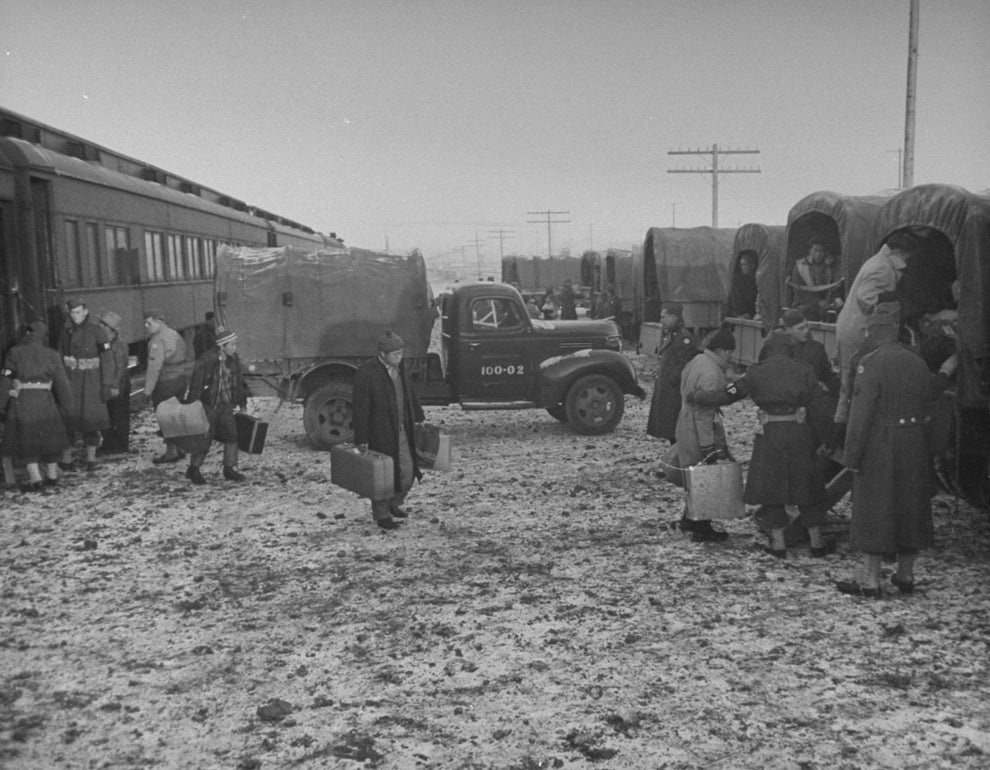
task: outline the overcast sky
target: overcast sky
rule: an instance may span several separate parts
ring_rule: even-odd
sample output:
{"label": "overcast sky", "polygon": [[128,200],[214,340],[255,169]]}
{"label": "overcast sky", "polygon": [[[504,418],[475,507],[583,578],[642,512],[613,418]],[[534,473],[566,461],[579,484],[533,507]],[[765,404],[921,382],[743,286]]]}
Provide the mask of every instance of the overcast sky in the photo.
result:
{"label": "overcast sky", "polygon": [[[792,204],[815,189],[862,195],[897,186],[905,119],[909,0],[530,0],[523,2],[434,0],[0,0],[0,105],[326,232],[335,231],[351,245],[402,252],[419,247],[428,259],[477,260],[476,237],[484,262],[494,267],[502,250],[547,255],[547,228],[526,212],[555,210],[551,249],[627,248],[653,226],[709,226],[712,216],[711,174],[668,174],[669,169],[710,167],[711,155],[669,156],[675,149],[759,149],[759,155],[720,155],[722,168],[759,168],[761,172],[720,176],[719,225],[731,228],[750,221],[782,225]],[[950,182],[978,192],[990,186],[990,0],[921,0],[914,182]]]}

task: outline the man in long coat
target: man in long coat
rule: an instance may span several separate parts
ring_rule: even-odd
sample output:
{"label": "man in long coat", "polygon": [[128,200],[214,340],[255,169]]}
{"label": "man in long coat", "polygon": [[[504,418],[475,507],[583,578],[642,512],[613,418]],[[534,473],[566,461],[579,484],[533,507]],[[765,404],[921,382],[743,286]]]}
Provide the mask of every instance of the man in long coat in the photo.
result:
{"label": "man in long coat", "polygon": [[[14,487],[14,456],[19,457],[25,462],[28,475],[27,491],[38,491],[45,485],[56,485],[58,477],[58,462],[64,450],[70,446],[59,407],[71,413],[73,405],[73,394],[62,359],[58,352],[47,346],[47,325],[40,320],[29,325],[23,340],[9,351],[0,370],[0,414],[5,414],[4,429],[0,451],[3,461],[5,487]],[[41,473],[41,463],[45,464],[45,479]]]}
{"label": "man in long coat", "polygon": [[[113,385],[113,363],[109,342],[103,329],[89,319],[89,311],[84,301],[77,298],[67,302],[70,319],[59,342],[69,382],[73,392],[73,405],[65,410],[66,431],[71,442],[76,433],[81,433],[86,454],[86,471],[93,472],[97,469],[96,452],[101,439],[100,432],[111,427],[104,397],[108,386]],[[63,452],[61,466],[69,471],[74,466],[71,445]]]}
{"label": "man in long coat", "polygon": [[[681,378],[681,407],[675,433],[678,450],[677,465],[684,468],[701,463],[712,463],[729,455],[726,439],[718,408],[694,403],[695,394],[708,391],[723,391],[729,383],[725,373],[736,342],[730,330],[721,327],[710,339],[704,352],[697,354],[684,368]],[[727,533],[713,528],[704,511],[692,511],[687,504],[680,527],[692,532],[692,540],[696,542],[719,541],[727,538]]]}
{"label": "man in long coat", "polygon": [[663,302],[660,319],[664,332],[658,353],[659,363],[646,430],[648,435],[674,443],[677,422],[681,407],[681,375],[685,366],[699,353],[696,341],[684,325],[682,304],[675,302]]}
{"label": "man in long coat", "polygon": [[353,422],[355,443],[362,449],[369,449],[392,456],[394,472],[394,494],[390,499],[372,501],[372,516],[377,525],[383,529],[390,530],[398,527],[397,519],[405,519],[409,515],[401,507],[415,479],[421,478],[414,443],[414,424],[424,420],[424,413],[411,386],[402,361],[404,343],[401,337],[388,329],[377,341],[378,357],[362,364],[357,371],[353,383]]}
{"label": "man in long coat", "polygon": [[127,453],[129,445],[130,417],[130,375],[128,367],[128,346],[120,337],[122,321],[120,315],[112,311],[104,311],[99,317],[100,324],[104,327],[110,349],[108,378],[113,384],[105,386],[103,397],[106,404],[110,426],[102,435],[103,441],[97,453],[105,455]]}
{"label": "man in long coat", "polygon": [[898,343],[899,302],[879,303],[869,321],[869,331],[878,347],[861,358],[856,370],[845,447],[846,464],[854,474],[850,547],[863,555],[854,581],[836,582],[836,589],[847,594],[880,597],[879,570],[883,555],[897,555],[897,570],[890,580],[904,594],[914,590],[914,565],[918,551],[933,544],[929,434],[929,416],[934,399],[947,386],[959,360],[954,356],[944,363],[937,376],[932,376],[920,355]]}

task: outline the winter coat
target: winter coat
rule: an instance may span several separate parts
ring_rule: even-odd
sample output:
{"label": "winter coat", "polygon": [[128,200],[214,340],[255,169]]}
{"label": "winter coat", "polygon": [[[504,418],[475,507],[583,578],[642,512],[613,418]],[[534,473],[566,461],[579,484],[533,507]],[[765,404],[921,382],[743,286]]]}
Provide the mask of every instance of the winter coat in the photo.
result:
{"label": "winter coat", "polygon": [[751,318],[756,314],[756,307],[758,292],[755,272],[745,274],[741,273],[736,274],[729,293],[727,310],[729,316]]}
{"label": "winter coat", "polygon": [[[398,413],[395,389],[387,368],[380,359],[376,358],[363,363],[356,372],[353,383],[353,417],[354,439],[356,444],[367,444],[370,449],[390,456],[393,460],[395,490],[401,489],[399,454],[399,432]],[[418,479],[422,476],[416,455],[413,424],[424,421],[424,414],[417,397],[411,386],[403,363],[399,367],[399,375],[402,383],[404,396],[403,425],[413,463],[414,477]]]}
{"label": "winter coat", "polygon": [[110,391],[111,387],[116,388],[118,392],[117,398],[127,396],[129,399],[130,383],[130,375],[128,367],[128,345],[116,336],[108,345],[110,354],[107,360],[108,368],[107,375],[108,385],[104,386],[103,400],[108,401],[113,397]]}
{"label": "winter coat", "polygon": [[576,306],[575,304],[576,298],[573,290],[569,284],[564,284],[560,294],[560,320],[577,320]]}
{"label": "winter coat", "polygon": [[666,334],[659,350],[659,363],[646,430],[648,435],[674,442],[678,417],[681,407],[681,376],[685,367],[698,353],[697,342],[681,322]]}
{"label": "winter coat", "polygon": [[681,377],[681,405],[675,432],[680,467],[698,464],[702,459],[701,447],[713,446],[717,449],[726,450],[726,441],[718,408],[688,403],[685,399],[687,395],[702,391],[723,391],[728,384],[723,365],[712,351],[706,350],[692,358],[684,368]]}
{"label": "winter coat", "polygon": [[887,291],[894,291],[905,265],[900,253],[892,252],[885,244],[878,253],[869,258],[860,268],[849,290],[848,295],[836,321],[836,337],[841,368],[848,370],[850,360],[865,339],[867,331],[866,319],[876,306],[879,295]]}
{"label": "winter coat", "polygon": [[778,416],[796,414],[799,409],[804,409],[804,421],[766,421],[755,437],[743,501],[756,505],[817,505],[825,500],[825,483],[815,452],[820,442],[819,432],[826,430],[830,420],[829,410],[821,408],[820,388],[811,367],[783,354],[773,354],[749,368],[734,384],[735,388],[752,399],[764,415]]}
{"label": "winter coat", "polygon": [[148,360],[145,381],[145,393],[149,395],[155,408],[162,401],[185,392],[187,387],[190,368],[186,360],[186,347],[185,342],[179,333],[163,324],[159,330],[148,339]]}
{"label": "winter coat", "polygon": [[[190,403],[196,400],[202,401],[210,422],[210,438],[222,443],[233,443],[237,441],[236,424],[233,417],[234,407],[246,408],[247,393],[238,356],[225,357],[217,346],[207,350],[195,361],[185,402]],[[220,385],[222,367],[226,367],[230,376],[230,391],[229,398],[224,398]]]}
{"label": "winter coat", "polygon": [[105,332],[87,317],[80,325],[70,323],[64,330],[60,346],[69,382],[73,392],[72,407],[63,406],[67,432],[71,435],[77,432],[92,432],[109,428],[110,424],[104,396],[113,383],[114,373],[112,355]]}
{"label": "winter coat", "polygon": [[861,358],[856,370],[845,444],[845,464],[854,471],[850,548],[868,553],[891,554],[899,550],[916,550],[933,545],[932,499],[928,420],[939,380],[929,372],[921,356],[892,340],[886,340],[877,349]]}
{"label": "winter coat", "polygon": [[[7,458],[15,456],[37,458],[58,454],[70,446],[59,407],[67,411],[73,411],[73,394],[62,358],[57,351],[45,345],[43,339],[30,332],[24,341],[9,351],[0,374],[0,413],[6,412],[5,427],[0,453]],[[40,383],[49,385],[51,389],[35,388],[17,388],[17,383]]]}

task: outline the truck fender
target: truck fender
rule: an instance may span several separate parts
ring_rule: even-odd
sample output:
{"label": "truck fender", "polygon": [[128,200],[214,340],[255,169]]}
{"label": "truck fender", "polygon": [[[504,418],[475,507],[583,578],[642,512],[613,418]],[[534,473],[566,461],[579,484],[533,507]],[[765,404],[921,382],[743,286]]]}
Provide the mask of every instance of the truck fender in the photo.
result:
{"label": "truck fender", "polygon": [[623,393],[635,395],[641,399],[645,398],[645,392],[638,384],[635,372],[629,360],[619,352],[599,349],[583,349],[567,355],[552,357],[543,361],[539,366],[537,388],[539,405],[550,407],[562,403],[571,384],[581,377],[591,374],[602,374],[614,380]]}
{"label": "truck fender", "polygon": [[352,361],[323,359],[313,364],[299,374],[294,385],[295,397],[304,401],[313,391],[332,381],[349,381],[353,378],[358,366]]}

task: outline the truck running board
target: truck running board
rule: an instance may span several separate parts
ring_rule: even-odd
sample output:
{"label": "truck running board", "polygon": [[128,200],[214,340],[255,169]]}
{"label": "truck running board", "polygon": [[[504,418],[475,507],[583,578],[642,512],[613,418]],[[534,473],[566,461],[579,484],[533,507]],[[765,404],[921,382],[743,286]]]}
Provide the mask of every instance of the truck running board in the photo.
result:
{"label": "truck running board", "polygon": [[462,409],[467,411],[476,410],[506,410],[530,408],[536,408],[537,405],[529,401],[506,401],[490,402],[486,401],[461,399],[461,403]]}

